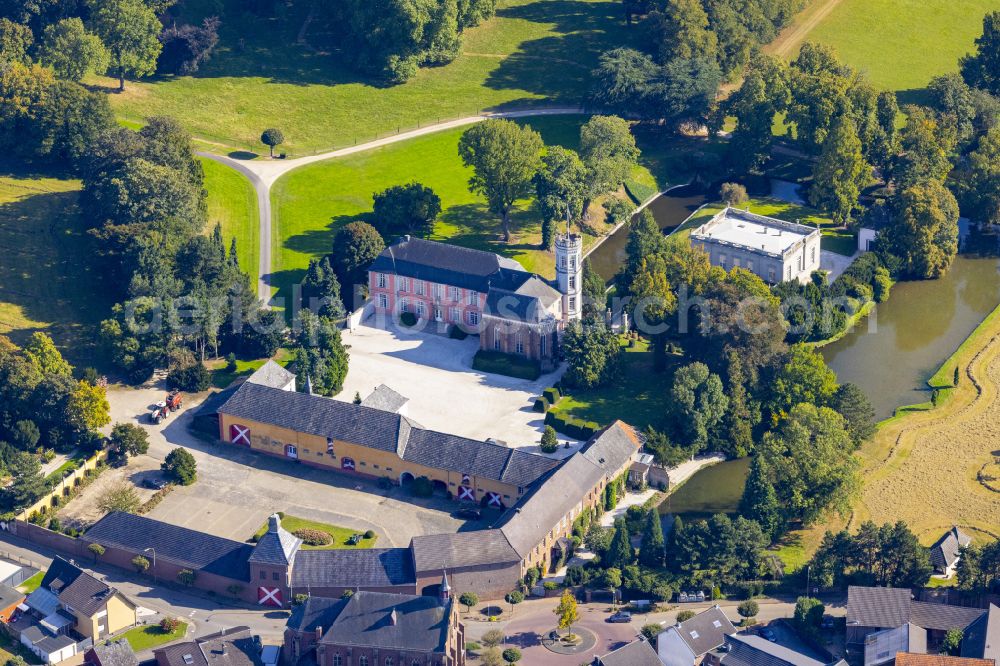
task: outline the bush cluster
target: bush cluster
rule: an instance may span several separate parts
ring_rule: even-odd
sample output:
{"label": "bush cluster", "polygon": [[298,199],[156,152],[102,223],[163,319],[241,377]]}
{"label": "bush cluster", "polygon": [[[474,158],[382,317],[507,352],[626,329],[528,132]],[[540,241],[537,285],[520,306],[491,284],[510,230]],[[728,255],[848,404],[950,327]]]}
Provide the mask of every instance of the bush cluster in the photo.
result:
{"label": "bush cluster", "polygon": [[473,368],[482,372],[498,374],[535,381],[541,374],[540,363],[536,360],[511,356],[497,352],[481,350],[474,356]]}
{"label": "bush cluster", "polygon": [[333,540],[329,533],[315,529],[303,528],[293,532],[294,536],[298,537],[306,544],[312,546],[322,546],[329,545]]}
{"label": "bush cluster", "polygon": [[552,412],[546,412],[544,423],[553,427],[556,431],[573,438],[583,441],[590,439],[600,428],[599,424],[592,421],[586,422],[581,419],[574,418],[573,414]]}

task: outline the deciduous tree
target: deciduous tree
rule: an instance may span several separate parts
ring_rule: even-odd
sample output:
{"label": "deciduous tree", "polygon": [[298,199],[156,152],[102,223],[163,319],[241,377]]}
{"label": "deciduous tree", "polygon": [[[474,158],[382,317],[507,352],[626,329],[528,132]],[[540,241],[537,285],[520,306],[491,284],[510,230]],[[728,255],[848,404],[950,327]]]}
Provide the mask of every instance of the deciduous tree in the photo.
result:
{"label": "deciduous tree", "polygon": [[119,91],[125,90],[125,76],[143,77],[153,73],[162,47],[159,37],[162,27],[153,9],[142,0],[88,0],[92,28],[107,48],[110,56],[110,66],[116,73],[119,80]]}
{"label": "deciduous tree", "polygon": [[491,119],[476,124],[462,135],[459,144],[459,154],[466,166],[474,170],[469,182],[470,189],[486,198],[489,210],[501,218],[504,241],[510,242],[510,214],[516,201],[529,195],[533,176],[538,170],[543,143],[540,135],[528,126],[523,127],[509,120],[501,119]]}
{"label": "deciduous tree", "polygon": [[859,206],[858,199],[862,189],[871,178],[871,168],[865,160],[853,121],[849,117],[842,116],[834,122],[831,132],[824,141],[820,157],[813,171],[813,184],[809,190],[809,199],[812,205],[830,212],[835,222],[839,224],[848,224],[851,220],[852,211]]}
{"label": "deciduous tree", "polygon": [[392,239],[399,235],[410,235],[418,237],[426,237],[432,234],[434,222],[441,211],[441,199],[433,190],[418,183],[414,182],[406,185],[397,185],[375,194],[373,218],[374,225],[384,238]]}
{"label": "deciduous tree", "polygon": [[161,466],[162,471],[170,478],[181,485],[190,485],[195,482],[197,469],[196,462],[192,454],[185,448],[179,447],[172,450],[165,458]]}
{"label": "deciduous tree", "polygon": [[976,52],[963,57],[960,62],[962,76],[969,85],[983,89],[995,95],[1000,95],[1000,10],[986,14],[983,20],[983,33],[975,40]]}
{"label": "deciduous tree", "polygon": [[931,179],[915,183],[900,193],[892,203],[893,213],[889,223],[881,233],[880,238],[886,250],[900,259],[903,274],[918,279],[938,278],[949,268],[957,252],[958,246],[958,225],[959,209],[956,199],[939,180]]}
{"label": "deciduous tree", "polygon": [[39,60],[44,64],[52,67],[58,77],[79,83],[87,74],[103,74],[108,68],[111,56],[98,36],[87,31],[80,17],[69,17],[46,27],[39,54]]}

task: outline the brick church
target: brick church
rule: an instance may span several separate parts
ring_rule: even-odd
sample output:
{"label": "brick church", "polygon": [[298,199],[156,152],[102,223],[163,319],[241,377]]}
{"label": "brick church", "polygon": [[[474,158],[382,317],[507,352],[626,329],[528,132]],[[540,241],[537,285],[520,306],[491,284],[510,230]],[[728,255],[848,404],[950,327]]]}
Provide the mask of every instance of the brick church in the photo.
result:
{"label": "brick church", "polygon": [[525,270],[517,261],[488,252],[405,236],[386,248],[369,267],[369,294],[376,314],[397,317],[411,312],[421,326],[436,325],[442,334],[454,326],[468,333],[480,335],[480,349],[523,356],[551,365],[557,357],[559,336],[567,321],[580,318],[582,306],[582,240],[579,235],[568,233],[557,236],[555,244],[556,279],[553,283]]}

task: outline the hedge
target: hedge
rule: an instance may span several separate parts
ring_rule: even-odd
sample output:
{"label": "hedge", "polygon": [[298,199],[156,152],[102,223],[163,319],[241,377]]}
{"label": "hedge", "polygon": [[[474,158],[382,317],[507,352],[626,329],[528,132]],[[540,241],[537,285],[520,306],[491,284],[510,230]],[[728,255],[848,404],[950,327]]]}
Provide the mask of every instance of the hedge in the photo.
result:
{"label": "hedge", "polygon": [[551,388],[546,388],[543,392],[543,396],[547,399],[550,405],[556,404],[560,399],[560,394],[558,389],[554,387],[549,387]]}
{"label": "hedge", "polygon": [[553,427],[556,431],[579,440],[588,440],[599,430],[600,426],[595,422],[586,422],[581,419],[577,419],[571,414],[560,413],[549,411],[545,415],[544,423]]}
{"label": "hedge", "polygon": [[548,410],[550,405],[548,400],[544,397],[539,397],[534,400],[533,406],[533,411],[540,413],[546,413]]}
{"label": "hedge", "polygon": [[415,325],[417,320],[416,315],[411,312],[403,312],[400,316],[400,323],[407,327],[411,327]]}
{"label": "hedge", "polygon": [[537,380],[541,373],[541,367],[538,361],[488,350],[481,350],[476,353],[473,362],[473,368],[479,371],[504,375],[522,379]]}
{"label": "hedge", "polygon": [[452,324],[449,329],[449,337],[453,339],[459,340],[463,340],[468,337],[468,333],[459,326],[454,324]]}

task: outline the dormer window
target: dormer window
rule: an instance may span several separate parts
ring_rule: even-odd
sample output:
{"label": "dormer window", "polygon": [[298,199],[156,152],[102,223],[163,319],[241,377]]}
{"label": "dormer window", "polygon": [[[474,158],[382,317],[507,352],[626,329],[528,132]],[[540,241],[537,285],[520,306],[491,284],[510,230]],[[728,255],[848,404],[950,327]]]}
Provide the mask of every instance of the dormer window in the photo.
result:
{"label": "dormer window", "polygon": [[194,663],[193,655],[189,653],[183,655],[182,659],[183,659],[184,664],[190,665]]}

